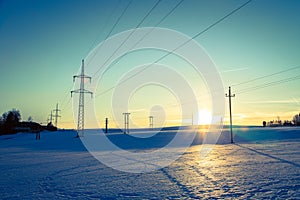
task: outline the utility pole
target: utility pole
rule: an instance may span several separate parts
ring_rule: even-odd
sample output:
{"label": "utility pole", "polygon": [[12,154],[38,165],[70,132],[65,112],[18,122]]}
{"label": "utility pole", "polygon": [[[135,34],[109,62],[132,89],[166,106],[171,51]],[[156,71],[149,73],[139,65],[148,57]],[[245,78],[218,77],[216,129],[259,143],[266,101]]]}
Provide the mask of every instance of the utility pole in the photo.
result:
{"label": "utility pole", "polygon": [[123,113],[124,117],[124,134],[129,133],[129,117],[130,113],[126,112],[127,113]]}
{"label": "utility pole", "polygon": [[105,133],[108,133],[108,118],[106,118],[105,123]]}
{"label": "utility pole", "polygon": [[232,95],[231,92],[231,87],[229,87],[229,92],[227,95],[226,93],[226,97],[230,98],[229,99],[229,105],[230,119],[230,125],[231,139],[231,143],[233,143],[233,138],[232,123],[232,118],[231,103],[231,97],[235,97],[235,94]]}
{"label": "utility pole", "polygon": [[56,109],[52,110],[55,111],[55,116],[54,114],[55,120],[55,127],[57,127],[57,121],[58,117],[62,117],[59,115],[58,116],[58,112],[62,111],[58,109],[58,102],[56,105]]}
{"label": "utility pole", "polygon": [[153,116],[149,116],[149,125],[150,129],[153,129]]}
{"label": "utility pole", "polygon": [[73,82],[75,82],[75,79],[78,78],[80,79],[80,89],[75,90],[71,91],[71,98],[73,93],[79,93],[79,101],[78,114],[77,133],[77,137],[82,137],[84,134],[84,94],[87,93],[91,94],[91,98],[93,93],[85,89],[84,84],[85,79],[89,79],[91,83],[91,77],[84,74],[84,59],[82,59],[82,63],[81,74],[73,76]]}

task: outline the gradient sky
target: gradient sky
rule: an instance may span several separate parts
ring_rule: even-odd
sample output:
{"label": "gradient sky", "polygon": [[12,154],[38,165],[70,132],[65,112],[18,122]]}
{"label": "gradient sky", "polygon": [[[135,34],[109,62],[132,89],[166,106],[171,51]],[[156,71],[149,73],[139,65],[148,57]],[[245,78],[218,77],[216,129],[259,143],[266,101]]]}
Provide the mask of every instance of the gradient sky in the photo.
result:
{"label": "gradient sky", "polygon": [[[108,1],[90,0],[0,0],[0,86],[1,96],[0,113],[16,108],[20,110],[24,121],[31,115],[35,121],[45,123],[51,109],[55,109],[55,103],[59,103],[62,109],[60,123],[60,127],[74,127],[69,92],[72,88],[72,76],[78,72],[81,62],[95,46],[103,40],[128,2],[127,0],[112,0]],[[251,3],[199,37],[195,39],[207,52],[215,63],[223,80],[225,87],[284,70],[300,65],[300,1],[292,0],[253,0]],[[243,89],[300,75],[300,68],[246,84],[234,86],[232,89],[236,96],[233,100],[234,124],[261,124],[262,120],[272,120],[279,116],[283,119],[290,119],[300,111],[300,95],[299,91],[300,79],[242,93]],[[245,2],[245,0],[224,1],[218,0],[185,0],[172,14],[161,23],[160,27],[173,29],[189,36],[194,35],[224,16],[232,10]],[[156,1],[150,0],[145,1],[133,0],[126,13],[113,31],[112,35],[135,27]],[[163,0],[140,27],[154,26],[174,5],[178,1],[170,0]],[[108,108],[105,114],[110,115]]]}

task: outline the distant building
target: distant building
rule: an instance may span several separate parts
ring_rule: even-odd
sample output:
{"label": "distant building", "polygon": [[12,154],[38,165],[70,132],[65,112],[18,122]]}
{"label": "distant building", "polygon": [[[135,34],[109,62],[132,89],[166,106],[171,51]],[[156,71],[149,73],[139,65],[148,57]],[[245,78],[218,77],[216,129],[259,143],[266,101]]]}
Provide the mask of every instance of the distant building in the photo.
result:
{"label": "distant building", "polygon": [[48,123],[47,126],[43,126],[38,123],[34,122],[19,122],[15,128],[14,126],[14,132],[30,132],[34,133],[43,131],[44,130],[53,131],[57,131],[57,127],[53,126],[52,123]]}
{"label": "distant building", "polygon": [[14,127],[14,131],[19,132],[39,132],[43,130],[43,127],[39,124],[35,122],[20,122]]}
{"label": "distant building", "polygon": [[57,127],[53,126],[54,125],[50,122],[46,125],[48,126],[43,126],[41,127],[45,130],[52,131],[57,131]]}

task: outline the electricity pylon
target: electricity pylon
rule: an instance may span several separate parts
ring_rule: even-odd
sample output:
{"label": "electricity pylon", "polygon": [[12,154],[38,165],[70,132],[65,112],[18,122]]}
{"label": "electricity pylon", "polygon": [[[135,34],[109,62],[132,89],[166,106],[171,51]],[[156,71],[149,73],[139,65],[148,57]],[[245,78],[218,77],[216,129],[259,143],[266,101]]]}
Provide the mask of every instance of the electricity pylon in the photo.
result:
{"label": "electricity pylon", "polygon": [[82,137],[84,134],[84,94],[87,93],[91,94],[91,98],[93,93],[85,89],[84,85],[84,81],[85,79],[89,79],[91,84],[91,77],[84,74],[84,59],[82,59],[82,64],[81,73],[82,74],[73,76],[73,81],[74,83],[76,78],[80,78],[80,89],[75,90],[71,91],[71,98],[73,93],[79,93],[79,103],[78,112],[77,131],[77,137]]}
{"label": "electricity pylon", "polygon": [[149,125],[150,129],[153,129],[153,116],[149,116]]}
{"label": "electricity pylon", "polygon": [[233,143],[233,138],[232,123],[232,119],[231,104],[231,97],[235,97],[235,94],[232,95],[231,92],[231,87],[229,87],[229,92],[230,93],[226,94],[226,97],[230,98],[229,99],[229,105],[230,119],[230,125],[231,139],[231,143]]}
{"label": "electricity pylon", "polygon": [[57,125],[58,117],[62,117],[59,115],[58,116],[58,112],[62,111],[58,109],[58,102],[56,105],[56,109],[52,110],[55,112],[54,118],[55,116],[55,127],[57,127]]}
{"label": "electricity pylon", "polygon": [[127,113],[123,113],[124,117],[124,134],[128,133],[127,134],[130,132],[129,131],[129,117],[130,113],[126,112]]}

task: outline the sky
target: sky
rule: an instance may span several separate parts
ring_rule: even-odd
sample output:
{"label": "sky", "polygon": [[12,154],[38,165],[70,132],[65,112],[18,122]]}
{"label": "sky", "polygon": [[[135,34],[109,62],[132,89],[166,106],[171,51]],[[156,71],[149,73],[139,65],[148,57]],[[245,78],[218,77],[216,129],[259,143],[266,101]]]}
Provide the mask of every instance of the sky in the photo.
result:
{"label": "sky", "polygon": [[[0,114],[13,108],[20,109],[23,121],[32,116],[34,121],[45,124],[50,113],[58,103],[61,110],[59,122],[59,127],[76,127],[73,118],[72,104],[70,92],[73,88],[72,76],[79,73],[82,59],[86,58],[99,43],[103,42],[120,15],[130,1],[126,0],[112,0],[108,1],[88,0],[0,0],[0,87],[1,95]],[[267,121],[275,119],[279,116],[283,120],[289,120],[300,111],[300,99],[299,86],[300,64],[300,24],[300,2],[295,0],[254,0],[237,12],[199,36],[195,39],[202,47],[214,63],[223,82],[224,90],[232,85],[232,93],[237,94],[232,100],[233,123],[241,125],[261,125],[263,120]],[[191,38],[247,1],[241,0],[206,0],[184,0],[159,26],[177,31]],[[163,106],[175,104],[178,99],[160,86],[155,85],[137,91],[129,100],[132,122],[138,127],[148,126],[148,114],[153,114],[156,126],[176,125],[181,115],[180,107],[171,108]],[[113,86],[126,73],[126,66],[139,65],[151,62],[158,56],[163,55],[158,51],[145,50],[137,52],[125,58],[104,76],[97,89],[98,94]],[[157,2],[153,0],[144,1],[132,0],[127,10],[116,25],[110,36],[135,28],[147,13]],[[139,27],[152,27],[168,13],[179,1],[167,0],[161,0]],[[111,119],[111,127],[119,126],[113,119],[110,97],[95,94],[95,107],[97,111],[98,122],[102,127],[106,116]],[[161,62],[162,65],[169,65],[179,70],[182,75],[189,66],[175,56],[170,56],[168,60]],[[207,113],[211,108],[210,102],[200,98],[199,102],[201,113],[208,117]],[[228,99],[226,99],[224,122],[228,123]],[[199,93],[207,93],[205,86],[199,84]],[[199,115],[191,110],[191,115],[185,118],[185,123],[189,123],[190,116]],[[269,84],[267,88],[261,88],[261,84]],[[121,114],[117,117],[122,117],[122,110],[116,110]],[[192,71],[187,77],[192,79]],[[255,79],[263,76],[267,78]],[[205,78],[199,81],[204,83]]]}

